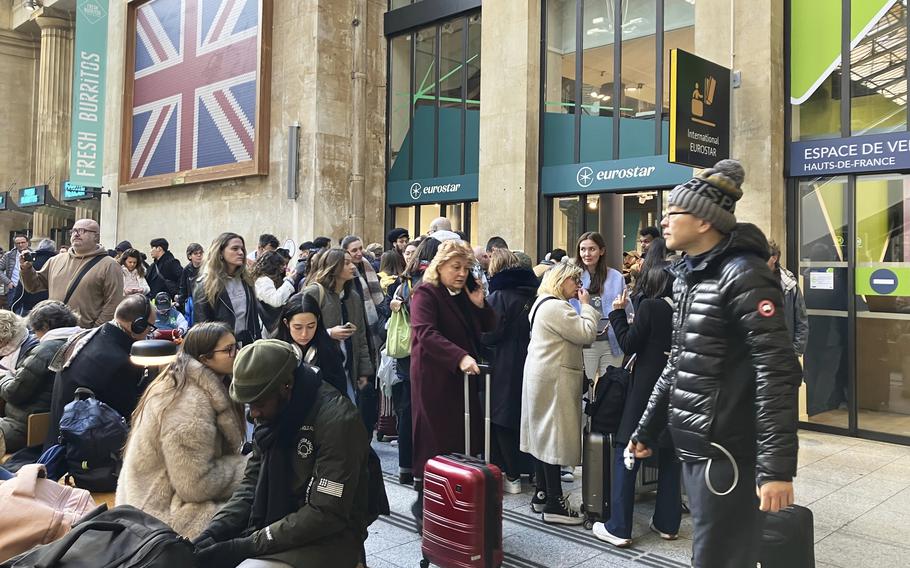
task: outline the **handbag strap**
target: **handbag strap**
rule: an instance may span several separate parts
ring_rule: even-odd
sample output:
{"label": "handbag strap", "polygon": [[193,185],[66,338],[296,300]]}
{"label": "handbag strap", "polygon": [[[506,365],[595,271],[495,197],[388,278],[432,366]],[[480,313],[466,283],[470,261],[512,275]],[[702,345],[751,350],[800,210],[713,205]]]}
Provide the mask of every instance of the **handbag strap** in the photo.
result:
{"label": "handbag strap", "polygon": [[81,281],[92,268],[104,259],[106,255],[99,254],[86,263],[69,286],[62,303],[68,304],[77,287]]}
{"label": "handbag strap", "polygon": [[542,300],[535,308],[530,320],[532,332],[533,331],[533,327],[536,316],[544,302],[548,302],[546,301],[558,299],[554,296],[548,296]]}

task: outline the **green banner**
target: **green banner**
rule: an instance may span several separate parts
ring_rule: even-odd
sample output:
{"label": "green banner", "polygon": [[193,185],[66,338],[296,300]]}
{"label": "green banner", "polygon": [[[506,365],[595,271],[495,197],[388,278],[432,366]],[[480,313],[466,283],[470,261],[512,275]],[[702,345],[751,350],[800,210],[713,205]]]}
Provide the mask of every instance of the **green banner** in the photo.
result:
{"label": "green banner", "polygon": [[[841,42],[842,0],[791,0],[791,54],[790,59],[791,103],[798,105],[806,101],[841,63]],[[851,0],[850,9],[851,47],[857,45],[868,32],[898,0]]]}
{"label": "green banner", "polygon": [[103,170],[104,118],[105,83],[108,25],[108,0],[77,0],[76,15],[76,33],[74,53],[73,74],[72,134],[70,164],[70,181],[74,184],[91,187],[101,187]]}

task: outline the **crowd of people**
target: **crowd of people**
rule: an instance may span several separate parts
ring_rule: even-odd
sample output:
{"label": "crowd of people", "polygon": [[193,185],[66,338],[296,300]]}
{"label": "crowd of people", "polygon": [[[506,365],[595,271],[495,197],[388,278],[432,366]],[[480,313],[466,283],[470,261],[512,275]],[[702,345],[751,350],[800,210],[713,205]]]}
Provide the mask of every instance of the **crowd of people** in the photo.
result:
{"label": "crowd of people", "polygon": [[[77,220],[68,250],[44,238],[33,252],[24,235],[0,259],[0,342],[1,454],[25,449],[27,416],[49,411],[51,424],[44,450],[57,442],[60,417],[82,387],[115,410],[131,424],[116,488],[116,504],[130,504],[164,521],[194,542],[198,559],[214,566],[364,566],[363,544],[369,524],[389,508],[370,444],[379,416],[379,391],[389,394],[396,419],[400,483],[416,487],[413,515],[422,522],[423,466],[435,455],[464,450],[462,374],[479,374],[481,363],[491,363],[492,459],[504,471],[504,491],[517,494],[531,488],[529,504],[545,523],[582,524],[584,516],[563,493],[562,484],[582,462],[583,394],[612,367],[632,368],[632,379],[612,441],[615,447],[608,516],[594,526],[594,536],[621,548],[631,544],[635,481],[642,460],[651,457],[660,474],[652,530],[667,540],[678,537],[683,478],[695,527],[694,566],[744,565],[756,554],[758,509],[774,510],[792,503],[796,458],[796,389],[802,377],[796,355],[804,350],[807,334],[805,307],[794,276],[779,265],[780,250],[753,226],[735,222],[743,174],[740,164],[726,160],[673,190],[662,226],[641,228],[638,250],[625,253],[623,266],[609,267],[606,240],[595,231],[582,234],[571,251],[552,250],[537,264],[496,236],[476,247],[445,218],[434,219],[427,234],[412,238],[405,228],[392,229],[381,246],[350,234],[337,243],[322,236],[289,252],[270,234],[261,235],[250,252],[242,235],[224,231],[207,246],[188,244],[183,266],[164,237],[150,240],[147,255],[126,240],[109,251],[100,244],[98,222]],[[180,341],[179,354],[149,382],[128,357],[133,342],[152,337]],[[481,396],[479,388],[470,392],[473,452],[481,452]],[[624,452],[639,458],[627,469]],[[250,440],[245,422],[256,424]]]}

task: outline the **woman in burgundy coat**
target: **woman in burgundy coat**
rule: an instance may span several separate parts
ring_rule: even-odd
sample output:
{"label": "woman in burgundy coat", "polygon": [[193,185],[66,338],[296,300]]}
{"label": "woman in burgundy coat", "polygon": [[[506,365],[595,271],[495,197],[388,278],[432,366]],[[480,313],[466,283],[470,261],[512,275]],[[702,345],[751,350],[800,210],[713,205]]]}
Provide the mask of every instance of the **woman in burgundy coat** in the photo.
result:
{"label": "woman in burgundy coat", "polygon": [[[464,451],[464,373],[478,374],[480,334],[495,328],[496,316],[493,310],[485,301],[482,286],[478,285],[470,292],[467,285],[475,259],[472,251],[465,242],[452,240],[443,243],[424,274],[422,283],[412,291],[410,312],[412,336],[410,373],[413,429],[413,472],[421,478],[426,461],[439,454]],[[471,408],[473,441],[479,444],[482,420],[477,389],[472,389]],[[422,480],[417,483],[418,498],[412,510],[419,523],[422,518]]]}

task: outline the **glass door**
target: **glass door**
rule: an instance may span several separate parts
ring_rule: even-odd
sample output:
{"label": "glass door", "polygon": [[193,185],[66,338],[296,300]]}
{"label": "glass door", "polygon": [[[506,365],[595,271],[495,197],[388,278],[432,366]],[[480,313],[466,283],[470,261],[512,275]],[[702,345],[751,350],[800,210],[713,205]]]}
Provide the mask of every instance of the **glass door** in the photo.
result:
{"label": "glass door", "polygon": [[799,207],[799,230],[798,245],[800,286],[804,293],[809,322],[809,339],[804,361],[804,378],[805,386],[800,395],[800,419],[813,423],[848,429],[851,404],[849,383],[850,377],[848,290],[849,279],[847,251],[845,245],[848,241],[848,184],[846,176],[801,180],[798,187]]}
{"label": "glass door", "polygon": [[910,437],[910,320],[910,176],[897,174],[858,176],[856,180],[855,218],[856,228],[855,251],[856,335],[857,429]]}

